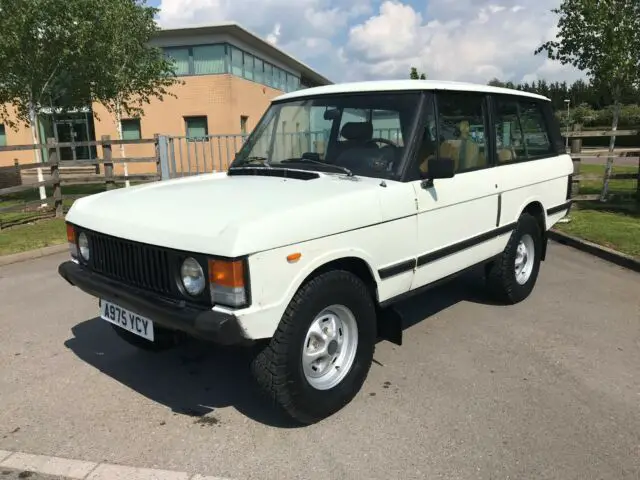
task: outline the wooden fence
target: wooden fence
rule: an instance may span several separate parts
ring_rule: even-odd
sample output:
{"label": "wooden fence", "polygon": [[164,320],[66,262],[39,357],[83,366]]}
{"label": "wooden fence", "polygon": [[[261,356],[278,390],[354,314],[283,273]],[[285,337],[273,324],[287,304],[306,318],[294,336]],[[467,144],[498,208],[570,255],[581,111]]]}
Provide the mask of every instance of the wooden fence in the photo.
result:
{"label": "wooden fence", "polygon": [[[45,145],[39,144],[7,146],[0,147],[0,152],[46,149],[48,153],[47,162],[21,164],[16,160],[13,167],[15,173],[14,178],[21,179],[21,171],[36,169],[47,171],[49,179],[23,185],[21,181],[16,185],[0,188],[0,215],[4,213],[22,211],[31,207],[39,207],[44,203],[51,204],[53,208],[49,210],[58,218],[63,217],[63,200],[68,199],[74,199],[84,195],[70,195],[64,193],[64,185],[104,184],[106,190],[113,189],[117,183],[122,183],[129,180],[138,183],[159,181],[161,177],[160,166],[160,156],[158,150],[158,137],[150,139],[126,140],[112,140],[108,135],[97,141],[76,142],[72,143],[58,142],[50,137]],[[90,160],[60,161],[60,148],[79,146],[100,146],[104,155],[100,158]],[[139,157],[113,158],[112,149],[114,145],[130,145],[133,144],[154,144],[156,154],[152,157]],[[3,197],[12,196],[41,187],[51,187],[53,191],[52,197],[44,200],[40,199],[23,202],[13,202],[8,206],[2,206]],[[155,163],[156,167],[156,173],[120,175],[114,174],[114,164]],[[62,171],[73,167],[93,167],[95,174],[91,175],[64,175]]]}
{"label": "wooden fence", "polygon": [[[572,198],[578,202],[582,201],[605,200],[611,197],[611,194],[603,195],[603,193],[595,194],[580,194],[580,185],[582,181],[603,181],[603,190],[608,180],[636,180],[636,187],[623,193],[630,197],[635,197],[636,201],[640,203],[640,145],[636,148],[582,149],[582,138],[605,137],[640,136],[640,130],[586,130],[582,130],[580,125],[574,125],[573,131],[562,133],[563,137],[571,139],[570,154],[574,163],[574,173],[572,187]],[[637,157],[635,164],[636,169],[634,172],[610,173],[607,180],[606,169],[603,175],[597,175],[581,174],[582,160],[588,158],[612,158],[614,167],[624,163],[626,167],[631,167],[633,158]]]}

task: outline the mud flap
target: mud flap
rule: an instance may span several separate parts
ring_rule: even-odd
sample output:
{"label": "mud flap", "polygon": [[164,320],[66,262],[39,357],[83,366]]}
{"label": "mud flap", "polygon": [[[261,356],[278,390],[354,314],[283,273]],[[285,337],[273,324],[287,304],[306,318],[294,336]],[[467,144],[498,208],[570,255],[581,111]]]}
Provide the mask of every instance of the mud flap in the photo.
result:
{"label": "mud flap", "polygon": [[404,324],[402,314],[396,310],[392,305],[381,309],[378,311],[377,330],[379,339],[386,340],[397,345],[401,346],[403,337],[403,326]]}

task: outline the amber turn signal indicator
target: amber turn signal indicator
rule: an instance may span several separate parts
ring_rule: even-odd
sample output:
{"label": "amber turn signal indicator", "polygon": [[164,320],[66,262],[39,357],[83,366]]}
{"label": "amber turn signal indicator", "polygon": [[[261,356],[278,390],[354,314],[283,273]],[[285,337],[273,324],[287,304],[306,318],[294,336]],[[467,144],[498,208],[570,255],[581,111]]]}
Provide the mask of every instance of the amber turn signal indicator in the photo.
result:
{"label": "amber turn signal indicator", "polygon": [[300,254],[299,252],[288,255],[286,258],[289,263],[294,263],[300,260],[301,256],[302,256],[301,253]]}
{"label": "amber turn signal indicator", "polygon": [[222,286],[234,288],[240,288],[244,287],[244,266],[241,260],[232,261],[218,260],[214,260],[210,259],[208,262],[209,276],[210,283]]}
{"label": "amber turn signal indicator", "polygon": [[67,223],[66,226],[67,238],[69,243],[75,243],[75,230],[73,226],[72,225]]}

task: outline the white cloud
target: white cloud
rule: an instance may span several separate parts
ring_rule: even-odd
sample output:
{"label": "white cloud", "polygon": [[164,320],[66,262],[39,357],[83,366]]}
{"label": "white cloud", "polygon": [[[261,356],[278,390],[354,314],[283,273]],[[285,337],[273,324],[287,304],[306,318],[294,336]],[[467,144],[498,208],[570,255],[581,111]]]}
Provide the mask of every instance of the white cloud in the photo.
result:
{"label": "white cloud", "polygon": [[494,76],[506,80],[520,81],[540,76],[550,79],[569,78],[573,79],[581,77],[573,69],[548,60],[542,55],[534,56],[534,50],[543,42],[555,35],[555,18],[550,11],[552,0],[527,1],[527,6],[510,4],[505,0],[494,0],[490,3],[479,0],[431,0],[424,16],[406,3],[395,0],[385,0],[377,14],[350,29],[344,55],[347,63],[354,66],[349,78],[407,77],[412,65],[426,72],[429,78],[480,82],[484,83]]}
{"label": "white cloud", "polygon": [[406,78],[412,65],[426,72],[429,78],[486,82],[493,77],[517,82],[539,78],[570,81],[583,76],[572,69],[550,61],[543,55],[534,56],[534,50],[543,42],[554,37],[556,30],[556,19],[550,10],[558,4],[556,0],[415,0],[160,0],[159,23],[164,27],[181,27],[208,24],[221,21],[236,21],[301,60],[306,62],[334,81],[392,78]]}
{"label": "white cloud", "polygon": [[269,35],[267,35],[267,41],[273,45],[277,44],[277,42],[281,32],[281,27],[280,23],[276,23],[273,29]]}

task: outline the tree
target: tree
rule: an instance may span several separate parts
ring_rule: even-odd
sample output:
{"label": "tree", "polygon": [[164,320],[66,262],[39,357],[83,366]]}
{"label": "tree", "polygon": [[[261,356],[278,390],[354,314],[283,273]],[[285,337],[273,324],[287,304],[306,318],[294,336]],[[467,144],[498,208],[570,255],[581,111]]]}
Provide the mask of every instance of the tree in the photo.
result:
{"label": "tree", "polygon": [[[614,106],[612,125],[612,131],[616,132],[620,113],[620,102],[624,90],[629,87],[637,88],[640,83],[640,2],[636,0],[563,0],[558,9],[551,10],[559,15],[557,39],[545,43],[535,50],[536,55],[545,50],[549,59],[560,61],[564,65],[569,64],[586,73],[594,84],[606,87],[611,94]],[[611,137],[602,193],[601,202],[606,199],[613,160],[613,150],[615,146],[615,135]]]}
{"label": "tree", "polygon": [[[153,97],[162,98],[169,86],[176,82],[172,64],[159,49],[148,44],[158,28],[154,20],[157,9],[147,6],[144,0],[0,0],[0,30],[2,37],[0,49],[0,117],[4,123],[13,128],[22,123],[30,126],[34,144],[43,142],[37,128],[39,115],[44,107],[55,107],[64,111],[101,102],[110,110],[121,109],[130,113]],[[35,149],[36,162],[41,162],[40,151]],[[40,197],[45,198],[44,187],[40,188]],[[38,168],[38,177],[42,182],[42,171]]]}
{"label": "tree", "polygon": [[410,79],[419,79],[424,80],[427,78],[426,77],[425,73],[421,73],[419,74],[416,67],[411,67],[410,75]]}

